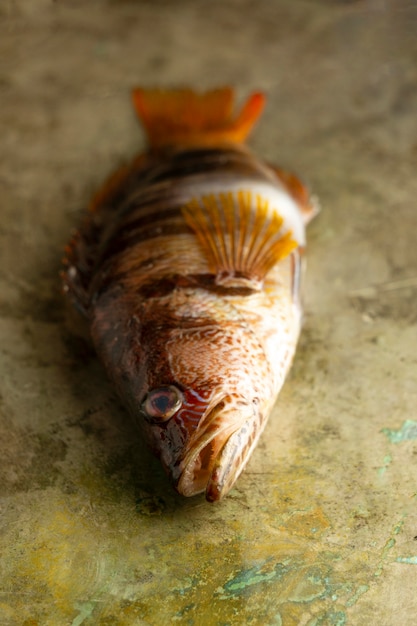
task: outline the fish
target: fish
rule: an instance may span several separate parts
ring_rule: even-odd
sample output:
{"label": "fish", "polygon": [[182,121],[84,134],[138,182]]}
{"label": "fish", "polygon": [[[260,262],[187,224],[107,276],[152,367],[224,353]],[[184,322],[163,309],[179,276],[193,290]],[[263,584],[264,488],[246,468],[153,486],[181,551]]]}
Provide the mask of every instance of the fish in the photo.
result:
{"label": "fish", "polygon": [[64,292],[77,311],[85,318],[96,351],[116,389],[154,454],[159,458],[177,492],[187,497],[203,493],[209,502],[217,502],[232,489],[255,448],[291,366],[301,326],[302,312],[300,293],[306,246],[305,226],[318,211],[316,202],[298,176],[257,158],[247,146],[247,138],[261,114],[267,99],[262,92],[253,92],[236,113],[234,90],[229,86],[202,92],[185,89],[164,90],[135,88],[132,92],[133,105],[147,135],[147,149],[115,172],[95,194],[76,233],[66,248],[62,275]]}

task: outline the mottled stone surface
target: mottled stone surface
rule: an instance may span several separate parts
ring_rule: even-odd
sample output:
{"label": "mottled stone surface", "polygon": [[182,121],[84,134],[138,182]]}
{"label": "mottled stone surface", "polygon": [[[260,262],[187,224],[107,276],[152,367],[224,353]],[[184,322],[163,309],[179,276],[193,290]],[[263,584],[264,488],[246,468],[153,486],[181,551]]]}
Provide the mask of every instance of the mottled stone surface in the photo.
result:
{"label": "mottled stone surface", "polygon": [[[0,6],[0,261],[0,443],[0,623],[4,626],[262,625],[269,626],[415,625],[417,609],[417,359],[417,175],[417,4],[412,0],[230,0],[135,1],[3,0]],[[132,85],[188,85],[201,88],[228,83],[236,85],[241,98],[253,88],[265,89],[270,102],[251,144],[259,154],[303,174],[320,198],[323,210],[309,230],[309,265],[305,293],[305,326],[293,368],[263,438],[239,484],[225,501],[211,506],[201,498],[183,499],[172,492],[156,461],[144,449],[93,355],[66,331],[58,277],[62,249],[92,192],[110,171],[143,147],[143,137],[130,107],[129,90]]]}

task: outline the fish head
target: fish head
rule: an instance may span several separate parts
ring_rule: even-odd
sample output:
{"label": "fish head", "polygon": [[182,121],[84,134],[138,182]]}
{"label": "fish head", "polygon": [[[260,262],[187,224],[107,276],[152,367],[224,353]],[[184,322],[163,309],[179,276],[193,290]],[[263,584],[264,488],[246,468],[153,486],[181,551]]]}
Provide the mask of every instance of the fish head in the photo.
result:
{"label": "fish head", "polygon": [[274,399],[273,381],[264,354],[252,332],[240,324],[196,326],[189,328],[175,327],[157,353],[157,361],[148,371],[159,371],[159,376],[150,376],[148,391],[142,401],[140,410],[150,444],[169,475],[177,491],[182,495],[191,496],[205,491],[207,500],[214,501],[221,499],[232,487],[245,466],[256,444]]}
{"label": "fish head", "polygon": [[255,397],[251,399],[222,389],[213,390],[184,388],[171,384],[149,390],[141,406],[141,412],[151,432],[151,444],[169,475],[177,491],[184,496],[191,496],[205,491],[207,500],[214,501],[221,499],[232,487],[246,464],[260,434],[260,426],[263,420],[259,412],[259,400]]}
{"label": "fish head", "polygon": [[208,501],[217,501],[227,494],[244,468],[258,440],[276,395],[273,375],[260,342],[249,325],[229,312],[221,312],[219,302],[205,299],[202,304],[197,295],[180,293],[184,299],[187,294],[187,309],[178,295],[172,303],[164,301],[130,316],[124,313],[129,307],[120,306],[117,310],[110,298],[108,309],[96,307],[96,317],[93,324],[93,338],[97,349],[135,421],[141,429],[154,453],[158,457],[177,491],[186,497],[205,492]]}

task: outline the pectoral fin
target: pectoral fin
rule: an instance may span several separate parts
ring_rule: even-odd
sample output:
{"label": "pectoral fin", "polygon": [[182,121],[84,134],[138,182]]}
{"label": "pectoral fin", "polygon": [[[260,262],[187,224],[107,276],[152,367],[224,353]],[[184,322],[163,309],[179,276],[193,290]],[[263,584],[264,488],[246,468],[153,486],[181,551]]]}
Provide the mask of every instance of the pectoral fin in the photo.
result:
{"label": "pectoral fin", "polygon": [[213,271],[216,275],[216,283],[226,287],[236,287],[243,286],[260,290],[264,278],[271,268],[297,247],[298,243],[294,240],[291,232],[285,228],[284,220],[262,195],[255,195],[248,191],[243,190],[235,193],[231,192],[207,195],[194,199],[183,208],[183,214],[187,223],[195,233]]}

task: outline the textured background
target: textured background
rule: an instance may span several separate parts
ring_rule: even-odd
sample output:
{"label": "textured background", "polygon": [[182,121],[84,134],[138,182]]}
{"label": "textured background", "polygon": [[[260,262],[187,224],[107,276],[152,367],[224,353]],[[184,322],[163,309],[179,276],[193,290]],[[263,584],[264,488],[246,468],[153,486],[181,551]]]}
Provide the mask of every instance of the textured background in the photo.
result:
{"label": "textured background", "polygon": [[[417,213],[417,3],[413,0],[195,0],[169,1],[1,0],[0,7],[0,441],[0,623],[4,626],[117,626],[175,624],[218,626],[252,624],[271,626],[415,625],[417,606],[417,356]],[[305,294],[305,324],[294,366],[261,442],[238,485],[224,502],[210,506],[200,497],[184,500],[172,493],[158,465],[143,448],[95,358],[66,332],[58,276],[62,249],[91,194],[110,171],[143,148],[143,136],[130,106],[129,89],[135,84],[205,88],[228,83],[236,85],[240,97],[259,87],[268,93],[269,105],[251,144],[264,157],[301,173],[320,198],[323,211],[309,229],[309,264]]]}

